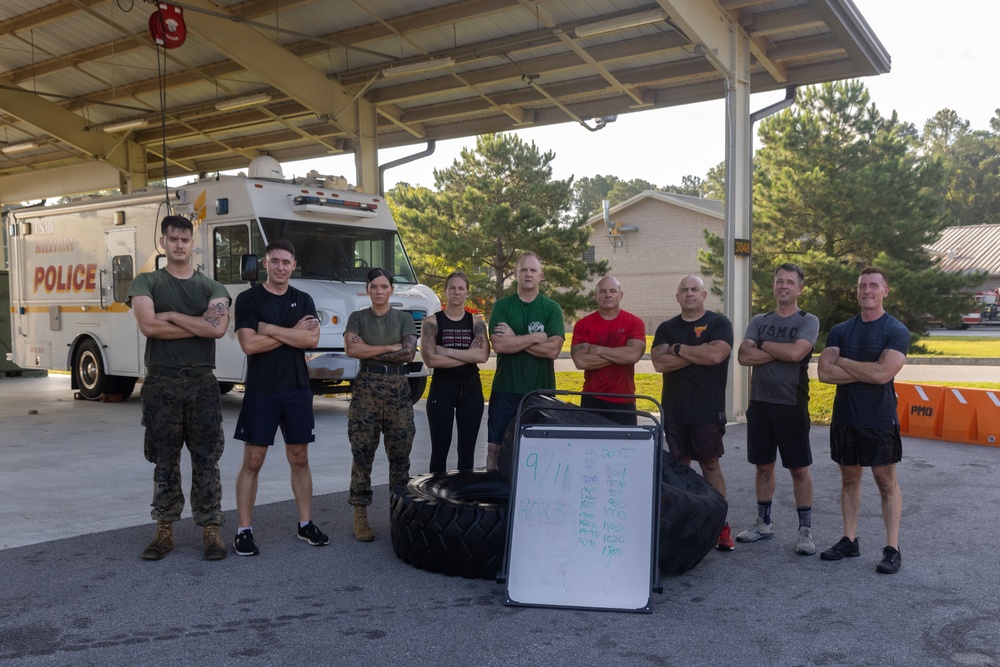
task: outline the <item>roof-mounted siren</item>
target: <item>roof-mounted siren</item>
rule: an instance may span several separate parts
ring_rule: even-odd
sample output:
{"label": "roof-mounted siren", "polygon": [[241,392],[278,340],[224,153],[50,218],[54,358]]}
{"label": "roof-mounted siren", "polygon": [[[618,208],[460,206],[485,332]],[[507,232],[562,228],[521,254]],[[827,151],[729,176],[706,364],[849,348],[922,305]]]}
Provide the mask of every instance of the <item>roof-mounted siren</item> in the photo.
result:
{"label": "roof-mounted siren", "polygon": [[264,155],[253,158],[248,169],[248,177],[251,178],[275,181],[283,181],[283,173],[281,165],[275,158]]}
{"label": "roof-mounted siren", "polygon": [[609,230],[607,237],[612,246],[615,251],[620,248],[626,248],[627,238],[625,234],[632,232],[638,231],[638,226],[623,226],[621,222],[612,222],[610,219],[610,204],[609,200],[602,200],[603,207],[604,221]]}

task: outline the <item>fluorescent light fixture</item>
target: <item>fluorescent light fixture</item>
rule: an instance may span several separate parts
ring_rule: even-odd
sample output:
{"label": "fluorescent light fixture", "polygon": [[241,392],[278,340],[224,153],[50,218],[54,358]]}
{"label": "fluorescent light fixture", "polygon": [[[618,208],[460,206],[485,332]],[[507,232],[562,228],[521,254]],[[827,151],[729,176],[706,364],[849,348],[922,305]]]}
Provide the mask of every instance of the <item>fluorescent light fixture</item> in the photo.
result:
{"label": "fluorescent light fixture", "polygon": [[454,66],[455,62],[454,58],[448,57],[443,58],[439,58],[408,64],[389,67],[382,70],[383,76],[387,78],[398,77],[427,72],[448,68]]}
{"label": "fluorescent light fixture", "polygon": [[227,111],[239,108],[257,105],[265,103],[271,100],[271,95],[268,93],[258,93],[219,101],[215,104],[215,108],[220,111]]}
{"label": "fluorescent light fixture", "polygon": [[0,148],[4,154],[18,152],[33,149],[38,147],[38,143],[31,141],[7,145]]}
{"label": "fluorescent light fixture", "polygon": [[625,15],[580,26],[575,29],[575,35],[579,38],[585,38],[646,25],[666,20],[667,14],[661,9],[653,9],[646,11]]}
{"label": "fluorescent light fixture", "polygon": [[103,131],[110,133],[123,132],[139,128],[146,127],[148,124],[148,119],[136,118],[128,120],[107,124],[102,127]]}

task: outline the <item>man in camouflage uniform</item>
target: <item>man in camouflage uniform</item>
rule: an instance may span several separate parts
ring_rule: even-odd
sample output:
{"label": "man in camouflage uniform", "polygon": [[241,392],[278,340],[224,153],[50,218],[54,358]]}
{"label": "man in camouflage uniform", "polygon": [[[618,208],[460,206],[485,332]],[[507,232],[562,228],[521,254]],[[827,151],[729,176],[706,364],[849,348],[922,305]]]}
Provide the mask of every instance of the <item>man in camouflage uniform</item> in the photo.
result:
{"label": "man in camouflage uniform", "polygon": [[173,523],[179,520],[185,502],[179,465],[182,448],[186,442],[192,461],[191,507],[196,524],[202,527],[205,560],[224,560],[227,552],[219,532],[225,518],[221,508],[221,487],[218,461],[223,453],[224,441],[219,387],[213,372],[215,361],[215,341],[227,331],[229,297],[223,285],[194,270],[192,264],[193,224],[181,216],[167,216],[162,220],[160,244],[166,251],[167,267],[135,277],[125,303],[132,308],[140,331],[147,337],[145,356],[146,373],[140,394],[145,431],[144,452],[147,460],[155,464],[152,518],[157,521],[157,531],[141,558],[157,561],[173,548]]}
{"label": "man in camouflage uniform", "polygon": [[360,359],[360,372],[354,382],[353,395],[349,411],[348,432],[353,458],[349,503],[354,506],[354,532],[357,540],[368,542],[375,538],[368,521],[367,508],[372,502],[371,471],[380,436],[384,436],[386,453],[389,461],[391,486],[404,483],[409,475],[409,457],[415,432],[413,409],[405,365],[414,359],[417,336],[414,321],[409,314],[390,308],[389,301],[394,289],[391,272],[381,268],[373,268],[367,274],[367,291],[373,306],[351,313],[345,328],[345,345],[347,356]]}

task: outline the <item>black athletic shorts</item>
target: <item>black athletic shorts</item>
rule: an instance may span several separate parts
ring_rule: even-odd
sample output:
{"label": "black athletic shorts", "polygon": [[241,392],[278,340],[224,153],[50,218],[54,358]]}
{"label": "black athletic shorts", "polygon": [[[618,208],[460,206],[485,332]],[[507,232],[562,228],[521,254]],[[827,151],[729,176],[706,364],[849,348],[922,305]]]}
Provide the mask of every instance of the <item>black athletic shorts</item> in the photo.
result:
{"label": "black athletic shorts", "polygon": [[236,440],[241,440],[248,444],[260,446],[270,446],[274,444],[276,432],[280,425],[285,444],[295,445],[312,443],[315,439],[315,428],[312,391],[308,388],[297,388],[289,390],[270,393],[248,392],[244,394],[243,401],[234,436]]}
{"label": "black athletic shorts", "polygon": [[830,435],[831,457],[833,461],[841,465],[858,465],[866,467],[890,465],[901,461],[902,446],[898,424],[888,428],[856,428],[835,424],[831,425]]}
{"label": "black athletic shorts", "polygon": [[681,424],[667,419],[664,425],[665,436],[670,453],[677,459],[690,459],[695,461],[702,462],[721,457],[724,453],[723,437],[726,429],[725,424]]}
{"label": "black athletic shorts", "polygon": [[750,463],[756,465],[765,465],[775,462],[780,451],[782,465],[785,469],[808,467],[813,462],[809,436],[810,420],[807,406],[785,405],[759,401],[751,401],[747,411],[747,456]]}

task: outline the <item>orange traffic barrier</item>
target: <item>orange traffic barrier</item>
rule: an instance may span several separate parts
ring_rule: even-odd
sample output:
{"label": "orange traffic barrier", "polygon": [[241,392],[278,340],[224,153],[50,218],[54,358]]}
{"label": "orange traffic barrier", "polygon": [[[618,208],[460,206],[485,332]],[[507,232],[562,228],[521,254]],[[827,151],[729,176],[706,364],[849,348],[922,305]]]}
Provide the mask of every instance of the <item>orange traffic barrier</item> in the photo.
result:
{"label": "orange traffic barrier", "polygon": [[944,422],[942,430],[942,439],[951,441],[994,446],[1000,446],[1000,391],[950,387],[945,390],[944,407]]}
{"label": "orange traffic barrier", "polygon": [[897,398],[897,411],[900,424],[900,430],[903,435],[922,438],[941,439],[944,413],[943,407],[945,392],[943,387],[939,386],[894,382]]}
{"label": "orange traffic barrier", "polygon": [[990,390],[895,382],[898,414],[901,434],[913,437],[994,446],[1000,446],[1000,390]]}

